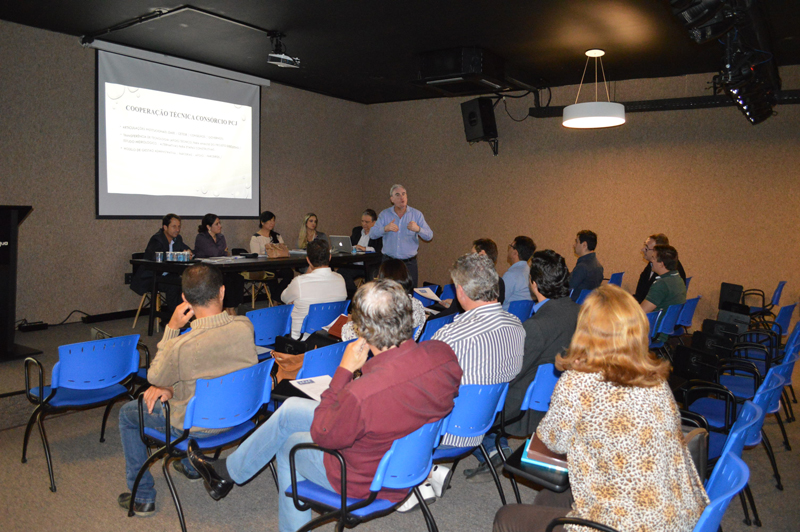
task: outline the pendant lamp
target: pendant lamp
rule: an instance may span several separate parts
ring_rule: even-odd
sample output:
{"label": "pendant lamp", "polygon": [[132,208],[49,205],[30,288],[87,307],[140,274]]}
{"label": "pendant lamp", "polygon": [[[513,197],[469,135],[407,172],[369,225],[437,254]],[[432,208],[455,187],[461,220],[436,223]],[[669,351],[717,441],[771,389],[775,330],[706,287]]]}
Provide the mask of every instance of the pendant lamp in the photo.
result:
{"label": "pendant lamp", "polygon": [[[576,103],[565,107],[563,113],[562,125],[567,128],[586,129],[592,129],[618,126],[625,123],[625,109],[623,104],[610,101],[610,98],[601,59],[605,52],[599,49],[591,49],[586,51],[587,60],[576,99]],[[595,102],[577,103],[590,58],[595,59]],[[608,101],[602,102],[597,100],[598,96],[597,63],[599,59]]]}

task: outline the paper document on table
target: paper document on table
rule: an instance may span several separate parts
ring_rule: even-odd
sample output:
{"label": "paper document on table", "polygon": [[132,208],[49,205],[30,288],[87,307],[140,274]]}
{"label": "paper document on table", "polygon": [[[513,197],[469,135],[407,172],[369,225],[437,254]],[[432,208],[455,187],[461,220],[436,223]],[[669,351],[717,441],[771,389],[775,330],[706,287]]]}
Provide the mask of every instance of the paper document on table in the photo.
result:
{"label": "paper document on table", "polygon": [[442,301],[435,293],[434,291],[427,287],[422,288],[414,288],[414,291],[418,294],[428,299],[438,302]]}
{"label": "paper document on table", "polygon": [[432,309],[433,308],[427,307],[425,309],[424,307],[424,312],[433,316],[434,316],[440,313],[440,311]]}
{"label": "paper document on table", "polygon": [[294,380],[290,381],[294,386],[314,400],[321,401],[321,396],[323,392],[329,388],[332,380],[332,377],[328,375],[323,375],[321,376],[299,380]]}

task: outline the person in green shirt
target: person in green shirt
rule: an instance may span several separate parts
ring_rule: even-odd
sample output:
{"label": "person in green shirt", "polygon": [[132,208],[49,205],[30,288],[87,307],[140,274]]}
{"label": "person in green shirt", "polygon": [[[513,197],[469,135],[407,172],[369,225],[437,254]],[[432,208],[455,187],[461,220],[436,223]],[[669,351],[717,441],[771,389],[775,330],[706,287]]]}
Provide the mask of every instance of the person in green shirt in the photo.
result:
{"label": "person in green shirt", "polygon": [[[686,303],[686,283],[677,271],[678,253],[674,247],[666,245],[657,245],[654,249],[654,259],[652,263],[652,269],[657,276],[641,306],[645,313],[656,311],[664,311],[673,305]],[[658,325],[663,317],[663,313],[655,327],[657,331]]]}

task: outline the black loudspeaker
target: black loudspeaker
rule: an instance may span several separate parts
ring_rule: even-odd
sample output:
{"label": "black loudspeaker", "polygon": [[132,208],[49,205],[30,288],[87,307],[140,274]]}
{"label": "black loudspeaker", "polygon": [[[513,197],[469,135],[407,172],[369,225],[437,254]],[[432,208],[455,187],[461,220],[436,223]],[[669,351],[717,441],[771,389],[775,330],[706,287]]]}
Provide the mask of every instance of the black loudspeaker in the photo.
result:
{"label": "black loudspeaker", "polygon": [[468,142],[484,141],[498,138],[492,98],[482,97],[462,103],[461,108],[463,118],[466,137]]}

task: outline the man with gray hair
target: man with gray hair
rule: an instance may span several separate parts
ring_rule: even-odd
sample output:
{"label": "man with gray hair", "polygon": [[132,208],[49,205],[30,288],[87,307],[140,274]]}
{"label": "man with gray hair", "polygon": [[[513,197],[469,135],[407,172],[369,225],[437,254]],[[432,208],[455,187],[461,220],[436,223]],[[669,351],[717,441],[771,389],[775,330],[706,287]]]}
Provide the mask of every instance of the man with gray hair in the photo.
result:
{"label": "man with gray hair", "polygon": [[433,232],[426,222],[423,214],[418,210],[408,206],[408,198],[406,190],[402,185],[396,184],[390,188],[390,200],[394,206],[382,211],[378,217],[378,221],[370,232],[371,238],[383,238],[383,262],[393,258],[401,260],[405,263],[412,278],[415,288],[418,284],[418,270],[416,257],[418,250],[420,238],[429,242],[433,237]]}
{"label": "man with gray hair", "polygon": [[[339,450],[347,463],[347,493],[349,497],[368,498],[370,486],[379,463],[394,441],[409,434],[423,425],[444,418],[452,409],[462,373],[452,349],[442,342],[434,341],[417,344],[411,339],[413,328],[411,303],[403,288],[396,281],[384,280],[362,285],[352,300],[351,315],[360,337],[348,345],[328,389],[323,394],[319,403],[310,399],[290,398],[226,459],[214,460],[203,456],[191,442],[187,455],[204,480],[207,491],[216,500],[226,496],[235,484],[244,484],[277,455],[279,494],[279,531],[294,532],[311,519],[311,511],[300,512],[284,493],[290,484],[289,453],[296,444],[313,442],[324,448]],[[332,492],[339,492],[341,484],[340,467],[338,460],[327,453],[304,451],[296,455],[295,463],[298,481],[306,479]],[[408,496],[408,490],[382,490],[380,497],[398,503]],[[354,381],[354,373],[360,368],[363,376]],[[375,355],[367,362],[367,356],[370,351]]]}
{"label": "man with gray hair", "polygon": [[[518,318],[502,309],[502,305],[498,301],[498,291],[499,277],[490,258],[484,255],[471,253],[457,259],[450,270],[451,277],[456,287],[456,296],[465,312],[457,316],[452,323],[437,331],[433,338],[447,343],[454,351],[463,371],[462,384],[493,384],[509,382],[518,374],[522,366],[523,350],[526,333]],[[447,485],[448,469],[437,465],[429,480],[436,494],[440,497]],[[482,437],[462,438],[446,434],[441,444],[459,447],[476,446],[481,443]],[[487,451],[496,455],[497,450],[487,446]]]}

